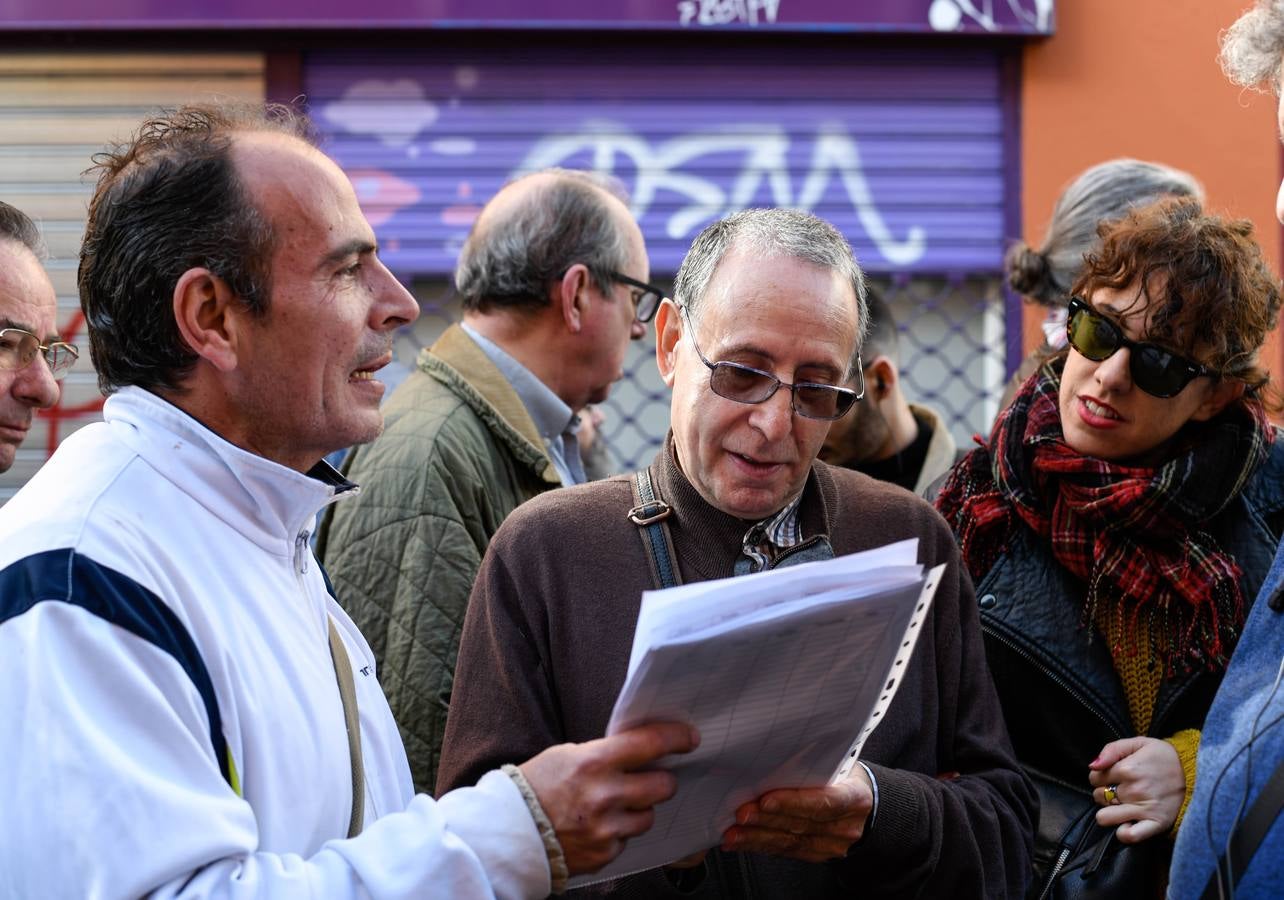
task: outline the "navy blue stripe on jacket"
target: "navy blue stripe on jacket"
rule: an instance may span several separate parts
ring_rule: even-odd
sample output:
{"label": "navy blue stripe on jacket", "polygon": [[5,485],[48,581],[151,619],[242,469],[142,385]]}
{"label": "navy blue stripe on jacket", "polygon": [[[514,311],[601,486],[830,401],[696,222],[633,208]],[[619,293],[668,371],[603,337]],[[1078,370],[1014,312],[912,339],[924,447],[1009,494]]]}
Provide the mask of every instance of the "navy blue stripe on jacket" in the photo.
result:
{"label": "navy blue stripe on jacket", "polygon": [[63,602],[71,604],[146,641],[172,657],[192,681],[204,705],[209,723],[211,745],[223,777],[235,788],[217,702],[210,675],[190,634],[172,610],[155,594],[128,577],[68,548],[37,553],[19,560],[0,570],[0,626],[43,602]]}

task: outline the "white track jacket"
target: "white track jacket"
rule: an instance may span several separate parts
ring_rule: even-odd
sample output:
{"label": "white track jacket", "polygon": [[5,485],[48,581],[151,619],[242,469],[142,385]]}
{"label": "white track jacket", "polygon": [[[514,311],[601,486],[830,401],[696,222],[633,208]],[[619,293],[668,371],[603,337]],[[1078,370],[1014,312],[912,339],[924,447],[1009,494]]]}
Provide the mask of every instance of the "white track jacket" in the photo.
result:
{"label": "white track jacket", "polygon": [[[439,800],[413,795],[402,742],[377,680],[370,648],[332,596],[307,539],[318,510],[351,487],[324,463],[305,476],[233,446],[152,393],[128,387],[106,401],[105,419],[70,436],[41,471],[0,512],[0,897],[165,897],[522,897],[547,895],[551,884],[545,850],[519,790],[498,771]],[[352,803],[351,772],[343,711],[327,640],[327,614],[336,621],[355,672],[365,773],[365,830],[345,840]]]}

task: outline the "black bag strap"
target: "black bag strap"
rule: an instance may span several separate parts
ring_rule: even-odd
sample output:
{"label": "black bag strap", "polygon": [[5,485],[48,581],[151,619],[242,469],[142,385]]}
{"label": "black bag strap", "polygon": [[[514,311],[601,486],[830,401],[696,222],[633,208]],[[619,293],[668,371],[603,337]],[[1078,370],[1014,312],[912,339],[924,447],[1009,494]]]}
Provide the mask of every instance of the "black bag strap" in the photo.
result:
{"label": "black bag strap", "polygon": [[634,506],[628,513],[628,520],[637,525],[658,588],[668,588],[680,584],[681,580],[674,561],[676,557],[666,519],[672,514],[672,509],[655,490],[649,468],[634,473],[632,481]]}
{"label": "black bag strap", "polygon": [[1228,844],[1228,850],[1218,857],[1216,866],[1201,896],[1201,900],[1217,900],[1221,895],[1221,887],[1225,885],[1232,889],[1238,883],[1271,827],[1284,810],[1284,760],[1281,760],[1245,815],[1233,829]]}

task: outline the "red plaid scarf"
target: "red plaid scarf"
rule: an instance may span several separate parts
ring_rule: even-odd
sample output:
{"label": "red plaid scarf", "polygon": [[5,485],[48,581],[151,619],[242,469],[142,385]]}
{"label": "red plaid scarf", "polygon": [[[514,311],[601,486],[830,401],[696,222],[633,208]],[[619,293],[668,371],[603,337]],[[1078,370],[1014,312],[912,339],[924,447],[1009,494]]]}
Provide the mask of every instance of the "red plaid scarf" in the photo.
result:
{"label": "red plaid scarf", "polygon": [[1088,585],[1082,621],[1086,627],[1104,604],[1128,644],[1111,648],[1113,653],[1137,654],[1139,639],[1147,638],[1150,659],[1161,658],[1167,670],[1223,666],[1244,619],[1239,567],[1202,526],[1227,507],[1267,457],[1274,434],[1258,401],[1237,402],[1209,423],[1191,423],[1176,436],[1166,461],[1154,468],[1113,463],[1075,453],[1063,440],[1058,399],[1062,361],[1055,361],[1030,378],[996,424],[988,444],[973,451],[951,473],[935,503],[955,531],[971,576],[978,582],[997,561],[1022,522],[1049,543],[1055,559]]}

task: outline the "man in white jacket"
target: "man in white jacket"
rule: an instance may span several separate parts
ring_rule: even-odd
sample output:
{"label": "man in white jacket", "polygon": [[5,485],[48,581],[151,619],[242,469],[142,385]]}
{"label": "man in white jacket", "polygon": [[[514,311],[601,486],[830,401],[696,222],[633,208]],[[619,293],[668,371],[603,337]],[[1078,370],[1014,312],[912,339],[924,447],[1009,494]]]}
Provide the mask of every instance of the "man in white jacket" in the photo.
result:
{"label": "man in white jacket", "polygon": [[645,770],[660,755],[689,750],[696,740],[685,725],[656,725],[581,745],[563,745],[438,799],[413,795],[404,749],[377,681],[370,649],[334,599],[307,540],[319,509],[357,489],[320,460],[327,451],[372,439],[380,430],[378,369],[390,362],[393,330],[418,316],[417,304],[378,259],[374,235],[343,172],[308,142],[302,121],[283,108],[189,107],[144,124],[133,141],[102,157],[78,273],[93,357],[107,399],[103,422],[78,431],[0,513],[0,842],[0,896],[83,896],[534,897],[562,888],[568,875],[598,869],[651,823],[651,807],[672,794],[672,776]]}

